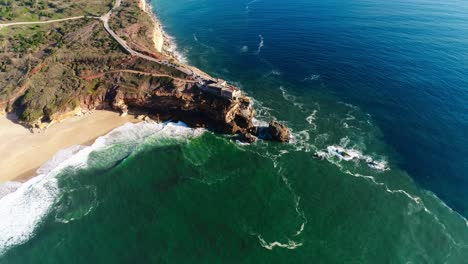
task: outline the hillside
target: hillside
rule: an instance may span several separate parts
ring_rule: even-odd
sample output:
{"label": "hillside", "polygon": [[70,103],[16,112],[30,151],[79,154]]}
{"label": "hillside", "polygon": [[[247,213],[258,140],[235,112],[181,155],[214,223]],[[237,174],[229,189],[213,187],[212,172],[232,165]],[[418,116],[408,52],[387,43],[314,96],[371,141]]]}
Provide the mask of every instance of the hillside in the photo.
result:
{"label": "hillside", "polygon": [[[194,127],[208,127],[216,131],[235,134],[239,133],[249,140],[254,140],[253,135],[258,135],[258,129],[253,124],[254,111],[250,99],[242,94],[240,90],[220,79],[216,79],[195,68],[177,61],[170,48],[171,44],[165,36],[158,21],[152,14],[148,5],[142,0],[116,0],[111,8],[99,16],[94,15],[78,16],[88,9],[99,10],[109,4],[105,1],[77,2],[67,5],[67,0],[61,5],[63,9],[61,14],[68,14],[73,17],[63,17],[59,20],[46,20],[32,24],[26,21],[18,21],[14,23],[0,23],[0,112],[15,112],[21,122],[35,131],[39,131],[72,114],[81,114],[96,109],[111,109],[126,114],[145,115],[158,120],[181,120]],[[29,2],[19,2],[11,5],[23,6],[23,10],[28,11],[31,18],[36,16],[42,1],[38,1],[33,5]],[[271,128],[273,138],[283,141],[289,140],[289,131],[274,124]],[[26,13],[18,13],[12,10],[8,17],[14,18],[27,17]],[[50,6],[57,6],[48,4],[44,10],[55,10]]]}

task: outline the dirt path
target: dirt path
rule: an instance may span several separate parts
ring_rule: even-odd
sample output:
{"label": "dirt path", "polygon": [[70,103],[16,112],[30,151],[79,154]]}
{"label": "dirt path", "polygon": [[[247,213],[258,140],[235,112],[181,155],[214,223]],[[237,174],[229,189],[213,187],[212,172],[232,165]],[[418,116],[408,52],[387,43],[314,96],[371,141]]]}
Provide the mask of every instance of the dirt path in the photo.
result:
{"label": "dirt path", "polygon": [[58,22],[62,22],[65,21],[81,19],[85,18],[85,16],[77,16],[75,17],[71,17],[67,18],[59,19],[44,21],[23,22],[16,22],[4,24],[0,24],[0,28],[12,26],[21,25],[26,25],[45,24]]}

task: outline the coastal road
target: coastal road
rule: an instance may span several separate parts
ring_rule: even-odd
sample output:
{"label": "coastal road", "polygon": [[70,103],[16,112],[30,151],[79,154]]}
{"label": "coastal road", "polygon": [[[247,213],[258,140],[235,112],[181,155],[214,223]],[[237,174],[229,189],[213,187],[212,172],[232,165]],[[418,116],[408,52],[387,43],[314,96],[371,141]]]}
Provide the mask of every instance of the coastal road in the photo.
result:
{"label": "coastal road", "polygon": [[[162,65],[171,67],[180,71],[180,68],[183,68],[182,72],[187,73],[192,76],[196,79],[200,79],[204,80],[208,78],[206,78],[197,74],[191,69],[183,65],[179,65],[170,63],[166,60],[159,60],[141,53],[134,50],[118,35],[112,30],[109,24],[109,20],[115,10],[121,6],[122,0],[116,0],[113,7],[105,14],[100,17],[91,17],[89,18],[99,19],[102,21],[105,29],[111,36],[114,40],[118,42],[121,47],[127,52],[133,56],[136,56],[146,60],[154,62]],[[65,21],[82,19],[87,16],[77,16],[66,18],[46,21],[28,22],[17,22],[5,24],[0,24],[0,28],[18,25],[25,25],[46,24]],[[177,80],[188,82],[195,82],[185,80],[171,76],[162,74],[152,74],[141,72],[134,71],[134,73],[156,76],[160,75],[160,77],[168,77]],[[130,69],[128,72],[132,72]]]}
{"label": "coastal road", "polygon": [[[116,0],[113,7],[105,14],[100,17],[90,17],[88,18],[100,19],[103,23],[106,31],[111,35],[113,39],[117,41],[121,47],[133,56],[136,56],[146,60],[154,62],[162,65],[169,66],[175,68],[180,67],[184,68],[188,72],[195,77],[200,77],[191,70],[191,69],[182,65],[178,65],[175,67],[171,65],[165,60],[159,60],[136,51],[129,47],[127,43],[114,32],[109,25],[109,20],[113,12],[114,11],[121,6],[122,0]],[[0,24],[0,29],[5,27],[14,26],[31,25],[42,24],[46,24],[66,21],[82,19],[86,18],[86,16],[74,16],[76,17],[71,17],[59,19],[44,21],[22,22],[17,22],[2,24]]]}
{"label": "coastal road", "polygon": [[[114,32],[109,25],[109,20],[113,12],[114,11],[118,8],[119,8],[121,4],[121,0],[116,0],[114,5],[110,11],[104,15],[100,17],[100,19],[103,23],[106,31],[120,44],[120,46],[133,56],[136,56],[146,60],[151,61],[157,63],[161,65],[169,66],[169,65],[166,60],[159,60],[136,51],[129,47],[127,43]],[[178,67],[182,67],[193,75],[193,76],[198,77],[191,69],[187,67],[183,67],[182,65],[178,65]],[[177,69],[177,67],[170,66],[172,67]]]}

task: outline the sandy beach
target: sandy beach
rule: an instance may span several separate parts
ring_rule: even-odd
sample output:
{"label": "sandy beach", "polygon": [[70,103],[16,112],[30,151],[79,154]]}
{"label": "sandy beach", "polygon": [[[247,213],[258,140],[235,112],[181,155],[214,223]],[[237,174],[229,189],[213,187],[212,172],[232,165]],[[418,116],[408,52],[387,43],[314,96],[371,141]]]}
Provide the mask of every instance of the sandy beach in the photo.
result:
{"label": "sandy beach", "polygon": [[75,145],[89,145],[98,137],[106,134],[113,129],[129,122],[139,122],[132,116],[121,117],[118,113],[107,111],[95,111],[91,114],[88,114],[80,117],[76,116],[55,124],[42,133],[38,134],[33,134],[26,128],[10,120],[4,115],[0,117],[0,183],[14,180],[17,181],[23,181],[36,175],[36,170],[56,153],[60,150]]}

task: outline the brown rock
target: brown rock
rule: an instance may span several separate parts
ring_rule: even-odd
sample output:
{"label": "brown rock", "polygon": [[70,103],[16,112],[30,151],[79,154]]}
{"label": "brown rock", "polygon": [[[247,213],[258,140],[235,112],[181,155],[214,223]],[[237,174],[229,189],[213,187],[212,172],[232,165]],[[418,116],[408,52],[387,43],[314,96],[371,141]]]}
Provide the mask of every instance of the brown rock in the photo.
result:
{"label": "brown rock", "polygon": [[274,121],[269,124],[269,133],[273,140],[279,141],[282,142],[289,142],[290,138],[291,137],[289,128],[288,128],[284,125],[276,121]]}
{"label": "brown rock", "polygon": [[254,143],[257,139],[256,137],[249,133],[246,133],[242,135],[242,139],[246,142],[250,143]]}

